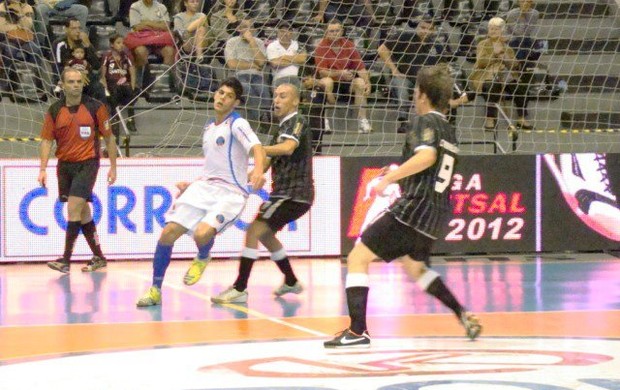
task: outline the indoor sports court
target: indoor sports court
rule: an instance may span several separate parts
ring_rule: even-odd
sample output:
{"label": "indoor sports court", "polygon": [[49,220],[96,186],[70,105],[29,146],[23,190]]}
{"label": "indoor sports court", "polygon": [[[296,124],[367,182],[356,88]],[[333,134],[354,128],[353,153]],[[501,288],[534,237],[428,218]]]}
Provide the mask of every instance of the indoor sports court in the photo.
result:
{"label": "indoor sports court", "polygon": [[[130,51],[124,38],[142,27],[135,8],[150,7],[147,0],[0,0],[0,390],[620,390],[620,0],[157,0],[157,21],[145,20],[167,44]],[[161,291],[162,305],[136,307],[152,286],[156,246],[180,191],[177,182],[192,182],[206,171],[209,151],[228,143],[223,136],[206,143],[205,136],[218,113],[215,97],[222,81],[233,75],[244,81],[233,107],[265,146],[283,141],[285,121],[299,117],[294,150],[304,150],[303,168],[312,167],[314,198],[311,209],[277,233],[304,291],[274,296],[284,277],[264,247],[249,279],[247,304],[211,302],[235,282],[247,231],[263,202],[269,202],[273,185],[270,171],[263,188],[250,194],[244,211],[206,252],[211,258],[199,282],[189,287],[183,279],[198,250],[190,235],[177,240]],[[483,330],[473,342],[451,310],[408,278],[400,263],[371,262],[367,314],[370,348],[325,349],[323,343],[349,327],[347,257],[367,227],[416,185],[392,183],[377,194],[376,185],[412,151],[428,149],[436,149],[433,175],[422,188],[451,206],[441,210],[447,217],[432,247],[431,266],[464,307],[479,318]],[[50,141],[51,105],[62,98],[71,142],[84,142],[101,163],[91,199],[92,220],[78,226],[58,199],[57,157],[49,160],[46,183],[41,183],[41,145]],[[82,68],[72,80],[90,85],[72,91],[106,102],[109,112],[75,120],[62,69],[72,63]],[[419,88],[419,69],[438,63],[445,82],[437,108]],[[309,197],[309,173],[287,165],[288,184]],[[109,129],[117,139],[117,175],[108,181],[112,141],[103,149],[98,137]],[[418,126],[423,115],[440,115],[450,147],[428,127]],[[81,272],[99,243],[108,262],[103,269]],[[289,103],[276,105],[277,79],[291,81]],[[66,262],[50,270],[47,264],[71,256],[71,272],[64,274]],[[76,240],[72,255],[62,255],[71,231]],[[233,158],[216,160],[222,170],[233,169]],[[47,6],[49,23],[38,20]],[[302,130],[306,148],[299,148]]]}
{"label": "indoor sports court", "polygon": [[371,349],[325,350],[321,343],[349,325],[342,277],[346,272],[339,258],[299,259],[292,263],[306,290],[299,294],[274,298],[272,291],[282,280],[271,260],[257,262],[254,277],[250,280],[248,304],[212,304],[209,297],[229,286],[236,272],[237,262],[212,260],[201,282],[190,288],[181,282],[189,261],[173,261],[163,287],[163,306],[137,309],[134,301],[150,284],[150,265],[145,262],[118,261],[94,273],[81,273],[77,267],[68,275],[61,275],[40,264],[13,264],[0,267],[0,389],[453,389],[620,389],[620,284],[620,259],[610,254],[557,254],[545,256],[517,256],[434,258],[435,267],[469,310],[478,313],[484,328],[478,340],[469,342],[456,318],[435,300],[407,281],[398,264],[372,263],[369,308],[369,330],[373,339]]}

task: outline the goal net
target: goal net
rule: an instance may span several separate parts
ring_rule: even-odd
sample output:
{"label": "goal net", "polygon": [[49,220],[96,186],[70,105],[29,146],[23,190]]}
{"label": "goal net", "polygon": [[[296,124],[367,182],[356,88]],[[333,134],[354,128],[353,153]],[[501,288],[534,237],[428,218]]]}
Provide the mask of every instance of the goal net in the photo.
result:
{"label": "goal net", "polygon": [[[366,8],[363,1],[238,1],[238,22],[227,21],[222,36],[213,21],[222,15],[223,2],[215,1],[208,13],[214,39],[205,50],[204,58],[183,54],[170,69],[156,63],[150,66],[154,78],[147,94],[136,97],[134,112],[113,113],[112,123],[119,125],[121,137],[130,137],[130,156],[200,156],[201,130],[211,114],[210,100],[217,82],[228,76],[241,77],[250,96],[239,109],[266,141],[276,128],[278,119],[268,116],[275,81],[284,74],[298,78],[302,100],[300,106],[310,123],[317,152],[325,155],[366,156],[400,154],[408,122],[414,117],[413,90],[418,66],[443,62],[449,65],[455,78],[453,109],[446,113],[455,126],[464,154],[506,153],[620,152],[620,76],[620,19],[616,1],[420,0],[371,1],[372,6]],[[34,81],[33,60],[16,60],[15,64],[21,88],[17,94],[9,88],[11,72],[0,72],[3,99],[0,110],[0,152],[7,157],[36,157],[37,140],[44,111],[53,97],[49,95],[52,85],[44,85],[48,104],[37,102],[38,91]],[[226,56],[240,53],[226,51],[226,38],[234,37],[240,21],[247,17],[253,22],[252,32],[267,60],[251,77],[226,65]],[[119,23],[111,29],[97,29],[103,43],[112,32],[126,32]],[[137,132],[124,132],[127,119],[135,120]],[[263,91],[267,98],[256,99]],[[104,43],[97,49],[106,50]]]}

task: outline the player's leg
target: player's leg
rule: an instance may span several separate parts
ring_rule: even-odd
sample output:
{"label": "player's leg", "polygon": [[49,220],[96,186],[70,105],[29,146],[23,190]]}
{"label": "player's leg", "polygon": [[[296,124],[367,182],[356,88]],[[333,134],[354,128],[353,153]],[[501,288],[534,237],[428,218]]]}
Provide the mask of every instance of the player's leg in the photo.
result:
{"label": "player's leg", "polygon": [[348,257],[348,273],[346,279],[346,295],[351,323],[350,328],[342,332],[334,339],[324,343],[325,348],[337,348],[366,347],[370,345],[370,337],[367,332],[366,315],[369,287],[368,266],[373,260],[379,258],[388,261],[399,258],[411,252],[414,244],[410,238],[416,233],[414,229],[400,222],[391,213],[385,213],[370,225],[363,233],[361,242],[354,247]]}
{"label": "player's leg", "polygon": [[[252,225],[253,232],[252,237],[256,237],[271,253],[271,258],[275,263],[284,276],[284,283],[274,291],[274,295],[281,296],[290,293],[298,294],[303,291],[303,287],[299,282],[294,272],[286,251],[281,243],[275,235],[290,223],[300,218],[307,213],[311,206],[309,203],[293,201],[289,199],[275,198],[270,198],[269,201],[264,203],[255,222]],[[257,246],[258,243],[252,243]]]}
{"label": "player's leg", "polygon": [[198,282],[202,276],[210,258],[210,252],[214,244],[214,240],[217,233],[216,229],[211,226],[207,223],[200,222],[194,230],[194,240],[198,249],[198,255],[193,261],[185,275],[183,281],[187,285],[192,285]]}
{"label": "player's leg", "polygon": [[339,334],[334,339],[324,342],[324,348],[366,348],[370,346],[370,337],[367,331],[366,314],[369,289],[368,265],[378,256],[362,242],[357,244],[349,254],[347,258],[348,268],[345,284],[345,289],[350,320],[350,326]]}
{"label": "player's leg", "polygon": [[170,263],[173,246],[176,240],[189,230],[177,222],[171,221],[166,224],[157,243],[153,261],[152,287],[136,302],[138,307],[152,306],[161,304],[161,290],[166,271]]}
{"label": "player's leg", "polygon": [[238,275],[233,285],[228,288],[217,295],[211,298],[212,302],[221,304],[224,303],[246,303],[248,297],[247,286],[253,265],[259,256],[258,243],[258,235],[261,229],[254,220],[251,224],[246,233],[245,240],[245,245],[241,253],[238,271]]}
{"label": "player's leg", "polygon": [[[233,225],[240,216],[245,206],[247,199],[241,192],[232,191],[226,187],[222,187],[198,182],[198,185],[194,188],[193,195],[191,195],[192,186],[190,186],[182,196],[193,196],[198,198],[204,209],[203,215],[193,228],[197,245],[199,249],[199,256],[208,256],[214,242],[214,237],[218,234],[225,231],[229,227]],[[206,261],[195,260],[190,267],[184,277],[184,283],[188,285],[194,284],[199,280],[203,273],[207,263]],[[211,301],[217,302],[214,296]]]}
{"label": "player's leg", "polygon": [[274,295],[278,296],[282,296],[289,293],[299,294],[303,291],[303,287],[296,277],[285,249],[280,241],[276,236],[275,231],[265,222],[266,228],[263,234],[259,235],[259,240],[269,251],[271,255],[271,260],[274,261],[278,268],[284,276],[284,281],[278,288],[273,291]]}
{"label": "player's leg", "polygon": [[[438,273],[428,267],[428,259],[430,251],[430,245],[428,251],[422,248],[416,253],[417,258],[427,258],[426,262],[415,259],[410,255],[403,256],[401,259],[405,272],[422,290],[436,298],[452,311],[465,328],[468,337],[473,340],[480,334],[482,328],[476,316],[468,312],[464,306],[459,302],[450,289],[446,286],[441,277]],[[422,243],[427,237],[419,235]]]}

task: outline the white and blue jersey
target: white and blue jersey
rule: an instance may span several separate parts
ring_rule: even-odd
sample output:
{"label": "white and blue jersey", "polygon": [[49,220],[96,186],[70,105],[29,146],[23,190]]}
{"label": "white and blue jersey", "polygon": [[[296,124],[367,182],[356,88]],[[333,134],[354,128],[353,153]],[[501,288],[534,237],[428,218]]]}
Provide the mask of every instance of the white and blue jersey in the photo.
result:
{"label": "white and blue jersey", "polygon": [[197,180],[191,183],[175,202],[174,206],[167,216],[167,221],[176,223],[188,229],[190,233],[194,230],[199,223],[206,223],[220,232],[232,225],[242,212],[249,194],[247,190],[248,166],[248,158],[251,148],[261,143],[247,121],[240,117],[238,113],[232,112],[220,125],[210,120],[205,126],[203,136],[203,149],[205,160],[202,176]]}
{"label": "white and blue jersey", "polygon": [[251,149],[260,142],[249,123],[236,112],[232,112],[222,123],[217,124],[212,120],[207,123],[204,128],[202,145],[205,159],[203,171],[201,179],[208,181],[222,181],[233,186],[247,195],[248,157]]}

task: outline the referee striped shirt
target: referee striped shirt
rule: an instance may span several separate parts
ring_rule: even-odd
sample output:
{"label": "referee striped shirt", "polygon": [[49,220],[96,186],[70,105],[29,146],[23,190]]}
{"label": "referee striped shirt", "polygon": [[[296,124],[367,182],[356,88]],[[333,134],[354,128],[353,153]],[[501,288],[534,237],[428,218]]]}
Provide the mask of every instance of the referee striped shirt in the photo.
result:
{"label": "referee striped shirt", "polygon": [[407,134],[402,156],[401,164],[408,160],[416,153],[426,148],[434,148],[437,152],[437,158],[434,164],[422,172],[404,178],[399,181],[402,196],[391,205],[389,211],[402,223],[431,238],[436,239],[445,214],[450,209],[449,186],[458,152],[455,130],[443,114],[435,111],[415,118],[411,129]]}

